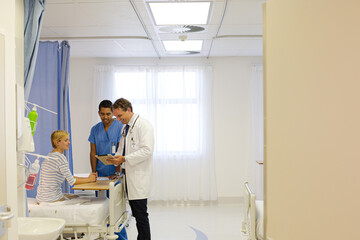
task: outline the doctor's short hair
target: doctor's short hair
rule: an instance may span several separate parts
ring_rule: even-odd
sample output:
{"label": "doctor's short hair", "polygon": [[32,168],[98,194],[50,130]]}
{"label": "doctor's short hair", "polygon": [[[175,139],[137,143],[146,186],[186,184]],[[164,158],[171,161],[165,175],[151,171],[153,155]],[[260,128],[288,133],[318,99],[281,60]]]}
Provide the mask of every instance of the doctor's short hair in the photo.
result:
{"label": "doctor's short hair", "polygon": [[123,111],[127,111],[128,108],[132,109],[131,110],[132,113],[133,111],[133,110],[131,102],[123,98],[119,98],[121,99],[117,99],[113,105],[114,110],[115,109],[119,109],[119,108],[123,110]]}
{"label": "doctor's short hair", "polygon": [[99,110],[100,112],[101,108],[110,108],[112,113],[113,111],[113,106],[111,101],[109,100],[104,100],[100,102],[99,106]]}
{"label": "doctor's short hair", "polygon": [[56,148],[55,142],[69,136],[69,133],[63,130],[56,130],[58,131],[54,131],[51,135],[51,143],[54,149],[55,148]]}

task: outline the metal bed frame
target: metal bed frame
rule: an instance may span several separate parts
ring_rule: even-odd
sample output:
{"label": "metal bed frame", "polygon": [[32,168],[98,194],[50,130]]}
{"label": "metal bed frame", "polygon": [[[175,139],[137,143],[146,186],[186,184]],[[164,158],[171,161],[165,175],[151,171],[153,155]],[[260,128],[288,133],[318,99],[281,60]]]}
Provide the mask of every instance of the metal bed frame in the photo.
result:
{"label": "metal bed frame", "polygon": [[256,207],[255,203],[256,197],[255,195],[250,188],[248,182],[245,182],[244,207],[245,209],[244,220],[242,223],[242,232],[248,236],[248,240],[256,240]]}
{"label": "metal bed frame", "polygon": [[[69,233],[74,234],[75,239],[79,239],[78,237],[78,233],[84,233],[85,235],[80,238],[84,240],[90,239],[92,233],[99,233],[100,238],[113,239],[117,239],[118,237],[114,232],[119,232],[126,226],[127,226],[131,216],[131,214],[126,208],[126,203],[124,181],[119,181],[124,178],[124,174],[118,178],[118,179],[114,181],[109,183],[109,215],[101,226],[90,226],[87,224],[77,224],[65,225],[63,232],[60,237],[61,240],[65,240],[63,234],[67,234]],[[103,191],[104,196],[106,191]]]}

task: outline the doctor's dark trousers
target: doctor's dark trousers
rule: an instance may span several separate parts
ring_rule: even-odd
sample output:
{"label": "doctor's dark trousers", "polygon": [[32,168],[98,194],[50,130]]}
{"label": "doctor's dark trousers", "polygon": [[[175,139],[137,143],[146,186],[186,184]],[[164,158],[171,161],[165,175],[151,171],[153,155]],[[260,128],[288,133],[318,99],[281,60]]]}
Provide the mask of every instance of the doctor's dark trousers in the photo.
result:
{"label": "doctor's dark trousers", "polygon": [[137,200],[129,200],[129,203],[132,211],[132,215],[134,216],[136,220],[136,224],[138,232],[138,235],[137,240],[150,240],[151,238],[150,231],[150,227],[148,215],[147,210],[147,199],[141,199]]}

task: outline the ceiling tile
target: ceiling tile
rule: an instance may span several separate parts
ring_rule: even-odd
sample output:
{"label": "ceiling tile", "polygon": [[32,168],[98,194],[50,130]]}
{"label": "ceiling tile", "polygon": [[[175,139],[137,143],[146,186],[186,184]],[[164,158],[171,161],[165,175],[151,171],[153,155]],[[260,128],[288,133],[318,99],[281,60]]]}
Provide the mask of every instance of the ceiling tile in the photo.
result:
{"label": "ceiling tile", "polygon": [[212,3],[208,25],[202,25],[205,31],[181,34],[160,32],[149,13],[147,2],[160,0],[132,0],[147,30],[145,31],[129,0],[47,0],[44,16],[43,27],[41,31],[41,37],[54,37],[58,38],[75,37],[133,36],[147,37],[147,32],[153,41],[134,39],[115,39],[101,40],[97,39],[79,40],[70,40],[71,52],[71,57],[158,57],[157,52],[162,57],[179,57],[175,55],[168,55],[164,50],[161,40],[174,40],[179,39],[179,35],[186,35],[188,40],[204,40],[202,52],[194,56],[188,55],[183,57],[207,57],[211,46],[210,56],[258,56],[262,54],[262,38],[214,38],[216,35],[220,37],[224,35],[262,35],[262,4],[266,0],[228,0],[225,16],[222,17],[226,0],[210,0]]}

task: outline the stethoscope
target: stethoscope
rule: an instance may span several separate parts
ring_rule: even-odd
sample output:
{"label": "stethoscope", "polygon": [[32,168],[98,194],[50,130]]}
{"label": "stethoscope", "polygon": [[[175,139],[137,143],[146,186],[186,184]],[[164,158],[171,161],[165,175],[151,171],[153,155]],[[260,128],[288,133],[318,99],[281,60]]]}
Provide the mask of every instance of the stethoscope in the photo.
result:
{"label": "stethoscope", "polygon": [[[139,116],[140,115],[138,115],[134,122],[129,130],[130,134],[133,134],[133,129],[137,120],[138,120]],[[126,135],[125,129],[127,128],[124,128],[121,135],[123,136],[121,137],[126,137],[127,133]]]}

